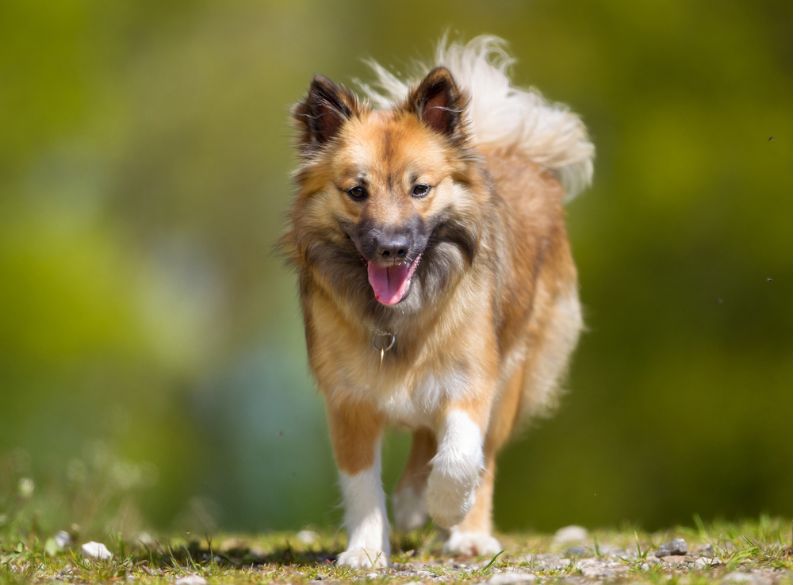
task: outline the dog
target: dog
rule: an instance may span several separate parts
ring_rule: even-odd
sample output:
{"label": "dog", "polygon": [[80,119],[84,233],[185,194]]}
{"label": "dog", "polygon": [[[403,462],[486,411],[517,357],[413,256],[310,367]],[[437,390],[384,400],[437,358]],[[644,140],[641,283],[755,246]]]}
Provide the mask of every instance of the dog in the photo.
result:
{"label": "dog", "polygon": [[420,70],[419,81],[405,82],[374,62],[375,85],[360,84],[363,97],[325,77],[315,75],[305,98],[292,109],[300,161],[294,175],[296,188],[281,246],[297,273],[310,367],[324,400],[343,499],[348,543],[337,564],[352,567],[383,567],[390,562],[389,525],[381,479],[381,436],[387,425],[411,430],[410,456],[393,497],[394,522],[401,531],[420,527],[428,520],[449,531],[444,550],[453,555],[493,555],[501,550],[492,532],[492,499],[496,457],[501,448],[526,419],[551,410],[582,328],[582,312],[577,291],[577,277],[564,220],[564,202],[590,184],[595,150],[580,119],[563,106],[550,104],[536,91],[512,87],[507,71],[512,62],[501,39],[484,35],[462,44],[444,39],[438,46],[433,68]]}

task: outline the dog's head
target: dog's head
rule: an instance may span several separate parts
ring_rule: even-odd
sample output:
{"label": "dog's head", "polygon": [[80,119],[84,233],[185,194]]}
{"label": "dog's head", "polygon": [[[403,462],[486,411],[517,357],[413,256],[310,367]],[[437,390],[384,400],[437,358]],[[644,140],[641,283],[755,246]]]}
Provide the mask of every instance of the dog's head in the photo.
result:
{"label": "dog's head", "polygon": [[419,85],[410,89],[408,99],[389,110],[373,110],[345,88],[319,75],[313,79],[307,97],[294,108],[293,116],[299,130],[298,147],[302,163],[296,174],[299,191],[292,213],[290,232],[295,254],[330,286],[346,296],[360,298],[379,312],[388,307],[402,307],[404,311],[417,309],[457,280],[474,258],[480,233],[480,197],[475,195],[475,186],[484,182],[471,151],[464,112],[467,99],[446,68],[434,68]]}

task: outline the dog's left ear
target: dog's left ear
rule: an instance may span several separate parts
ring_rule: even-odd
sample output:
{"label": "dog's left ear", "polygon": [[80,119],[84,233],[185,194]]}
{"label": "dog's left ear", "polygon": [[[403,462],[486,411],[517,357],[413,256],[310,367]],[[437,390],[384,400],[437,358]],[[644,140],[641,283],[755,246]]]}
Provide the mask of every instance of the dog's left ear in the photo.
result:
{"label": "dog's left ear", "polygon": [[452,139],[461,140],[464,136],[464,113],[467,101],[466,97],[458,87],[449,70],[440,66],[431,70],[420,84],[409,96],[408,108],[413,112],[431,129]]}

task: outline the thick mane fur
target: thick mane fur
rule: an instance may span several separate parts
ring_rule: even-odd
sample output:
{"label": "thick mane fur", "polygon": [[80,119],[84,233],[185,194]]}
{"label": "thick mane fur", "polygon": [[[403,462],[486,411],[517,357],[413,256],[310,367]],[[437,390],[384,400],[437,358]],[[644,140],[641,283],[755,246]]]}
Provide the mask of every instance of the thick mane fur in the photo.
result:
{"label": "thick mane fur", "polygon": [[[469,97],[466,114],[474,145],[516,149],[533,162],[553,172],[562,184],[568,199],[575,197],[592,182],[594,147],[580,118],[563,105],[549,102],[535,88],[521,89],[511,85],[508,72],[514,60],[505,49],[505,41],[495,36],[485,35],[474,38],[466,43],[449,42],[446,37],[439,42],[433,64],[419,64],[417,77],[421,78],[433,66],[444,66],[450,70],[459,86]],[[376,76],[375,82],[368,84],[359,82],[359,86],[376,107],[388,109],[407,99],[409,89],[418,79],[402,80],[374,61],[368,61]]]}

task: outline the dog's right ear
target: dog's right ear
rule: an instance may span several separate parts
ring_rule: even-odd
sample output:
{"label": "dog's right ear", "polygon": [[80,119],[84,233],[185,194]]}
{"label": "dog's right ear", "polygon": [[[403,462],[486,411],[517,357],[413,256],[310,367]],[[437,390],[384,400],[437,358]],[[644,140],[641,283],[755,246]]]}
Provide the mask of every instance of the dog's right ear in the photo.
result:
{"label": "dog's right ear", "polygon": [[464,142],[466,135],[466,130],[463,118],[467,103],[467,98],[458,86],[451,73],[448,69],[442,66],[438,66],[431,70],[415,90],[411,91],[406,108],[417,115],[420,120],[430,128],[456,142]]}
{"label": "dog's right ear", "polygon": [[359,107],[358,100],[350,91],[321,75],[316,75],[312,81],[306,98],[295,106],[292,113],[300,131],[299,146],[304,150],[308,149],[313,150],[323,145],[336,136],[344,122],[357,112]]}

